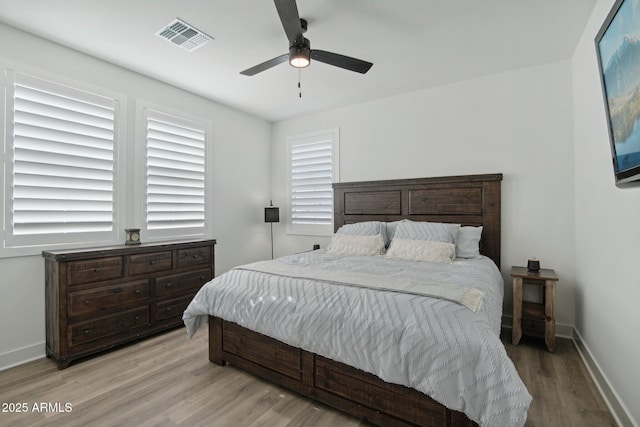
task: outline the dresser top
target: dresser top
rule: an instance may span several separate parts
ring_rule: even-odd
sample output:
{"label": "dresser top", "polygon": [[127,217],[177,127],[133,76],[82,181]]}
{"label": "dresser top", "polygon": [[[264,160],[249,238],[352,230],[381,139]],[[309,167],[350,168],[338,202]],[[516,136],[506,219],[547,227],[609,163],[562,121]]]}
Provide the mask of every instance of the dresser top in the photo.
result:
{"label": "dresser top", "polygon": [[216,244],[216,239],[202,239],[200,240],[188,240],[144,243],[136,245],[126,245],[124,244],[109,246],[59,250],[45,251],[41,252],[44,258],[58,261],[62,261],[109,256],[125,255],[149,252],[153,252],[161,250],[185,249],[197,246],[212,245]]}

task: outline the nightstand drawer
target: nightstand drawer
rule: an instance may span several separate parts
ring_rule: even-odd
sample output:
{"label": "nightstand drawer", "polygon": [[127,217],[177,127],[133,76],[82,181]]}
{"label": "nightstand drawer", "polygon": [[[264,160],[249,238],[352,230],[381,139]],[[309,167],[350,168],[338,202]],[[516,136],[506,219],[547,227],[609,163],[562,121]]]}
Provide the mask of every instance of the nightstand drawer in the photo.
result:
{"label": "nightstand drawer", "polygon": [[155,294],[157,296],[165,296],[171,294],[177,294],[188,291],[198,289],[211,278],[211,269],[202,269],[191,272],[182,273],[166,276],[156,279]]}
{"label": "nightstand drawer", "polygon": [[182,268],[200,264],[210,264],[212,259],[212,250],[210,246],[205,247],[193,248],[187,249],[183,249],[178,251],[178,268]]}
{"label": "nightstand drawer", "polygon": [[523,317],[521,322],[523,334],[531,336],[545,338],[545,319],[540,319]]}
{"label": "nightstand drawer", "polygon": [[127,256],[128,271],[129,275],[145,274],[162,271],[170,270],[172,267],[172,251],[165,251],[163,252],[158,252],[146,254],[139,254]]}
{"label": "nightstand drawer", "polygon": [[89,260],[69,262],[67,267],[68,281],[69,286],[118,278],[123,277],[123,262],[122,257],[107,257]]}
{"label": "nightstand drawer", "polygon": [[73,346],[112,335],[117,334],[128,333],[131,328],[144,325],[149,323],[149,308],[146,306],[143,308],[134,309],[89,321],[79,323],[69,326],[68,337],[70,345]]}
{"label": "nightstand drawer", "polygon": [[138,302],[145,301],[149,296],[149,284],[148,280],[140,280],[136,281],[105,286],[93,289],[71,292],[67,293],[67,310],[69,316],[74,316],[93,313],[101,311],[108,311],[121,306],[130,306]]}

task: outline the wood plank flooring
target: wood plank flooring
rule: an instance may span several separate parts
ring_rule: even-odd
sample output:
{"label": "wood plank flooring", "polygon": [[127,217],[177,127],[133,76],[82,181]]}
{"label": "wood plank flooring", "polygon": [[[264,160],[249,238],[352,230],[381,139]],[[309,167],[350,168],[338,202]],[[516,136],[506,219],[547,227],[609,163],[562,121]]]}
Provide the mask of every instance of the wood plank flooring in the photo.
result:
{"label": "wood plank flooring", "polygon": [[[24,427],[122,426],[128,427],[167,426],[255,427],[259,426],[286,427],[310,426],[319,427],[364,426],[368,424],[302,397],[238,370],[232,366],[220,367],[208,361],[206,331],[202,330],[191,340],[187,340],[184,329],[179,329],[92,358],[73,363],[67,370],[58,371],[54,361],[43,359],[0,372],[0,426]],[[581,426],[607,427],[616,425],[570,340],[558,339],[556,353],[546,352],[543,342],[525,337],[517,347],[505,342],[505,346],[534,400],[529,412],[527,426]],[[14,412],[23,407],[26,412]]]}

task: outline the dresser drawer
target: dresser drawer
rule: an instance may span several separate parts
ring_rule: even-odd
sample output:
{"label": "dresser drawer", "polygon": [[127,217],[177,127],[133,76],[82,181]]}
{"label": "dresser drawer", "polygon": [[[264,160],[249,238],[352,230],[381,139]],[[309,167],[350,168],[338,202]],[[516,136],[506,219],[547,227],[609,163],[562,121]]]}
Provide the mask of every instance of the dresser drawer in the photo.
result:
{"label": "dresser drawer", "polygon": [[127,255],[128,272],[130,275],[144,274],[169,270],[172,268],[172,251],[165,251],[146,254]]}
{"label": "dresser drawer", "polygon": [[95,258],[96,259],[69,262],[67,269],[67,283],[69,286],[106,280],[119,278],[123,276],[123,258],[119,256],[117,257]]}
{"label": "dresser drawer", "polygon": [[211,269],[202,269],[191,272],[182,273],[166,276],[156,279],[155,292],[156,296],[163,296],[185,292],[192,290],[197,290],[206,282],[211,279]]}
{"label": "dresser drawer", "polygon": [[212,256],[212,250],[210,246],[205,246],[207,247],[203,247],[184,249],[178,250],[178,268],[182,268],[200,264],[211,264]]}
{"label": "dresser drawer", "polygon": [[169,300],[159,303],[155,304],[155,310],[156,321],[171,319],[175,319],[177,321],[181,321],[183,313],[186,308],[192,299],[192,296],[188,296]]}
{"label": "dresser drawer", "polygon": [[101,311],[107,311],[120,306],[124,306],[147,300],[149,296],[149,285],[148,280],[139,280],[130,282],[101,287],[93,289],[71,292],[67,293],[67,310],[69,316],[74,316],[93,313]]}
{"label": "dresser drawer", "polygon": [[68,327],[68,338],[70,347],[112,335],[126,333],[130,329],[138,326],[142,326],[149,323],[149,311],[148,306],[130,310],[84,322],[73,324]]}

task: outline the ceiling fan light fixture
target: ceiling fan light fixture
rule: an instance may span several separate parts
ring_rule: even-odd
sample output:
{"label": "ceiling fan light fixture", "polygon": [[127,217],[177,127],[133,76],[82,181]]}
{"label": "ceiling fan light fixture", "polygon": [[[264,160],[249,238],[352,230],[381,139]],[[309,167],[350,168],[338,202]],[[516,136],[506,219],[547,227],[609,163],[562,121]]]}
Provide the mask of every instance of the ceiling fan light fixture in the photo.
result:
{"label": "ceiling fan light fixture", "polygon": [[290,65],[296,68],[302,68],[307,67],[310,63],[310,48],[308,40],[305,39],[306,44],[302,45],[295,45],[290,47],[289,56],[289,61]]}
{"label": "ceiling fan light fixture", "polygon": [[316,61],[347,70],[363,74],[367,73],[374,64],[359,59],[323,50],[311,50],[309,40],[303,36],[308,27],[307,21],[299,17],[296,0],[274,0],[277,11],[289,44],[289,49],[288,53],[283,54],[240,72],[241,75],[251,76],[269,69],[287,61],[292,67],[300,69],[310,65],[311,57]]}

